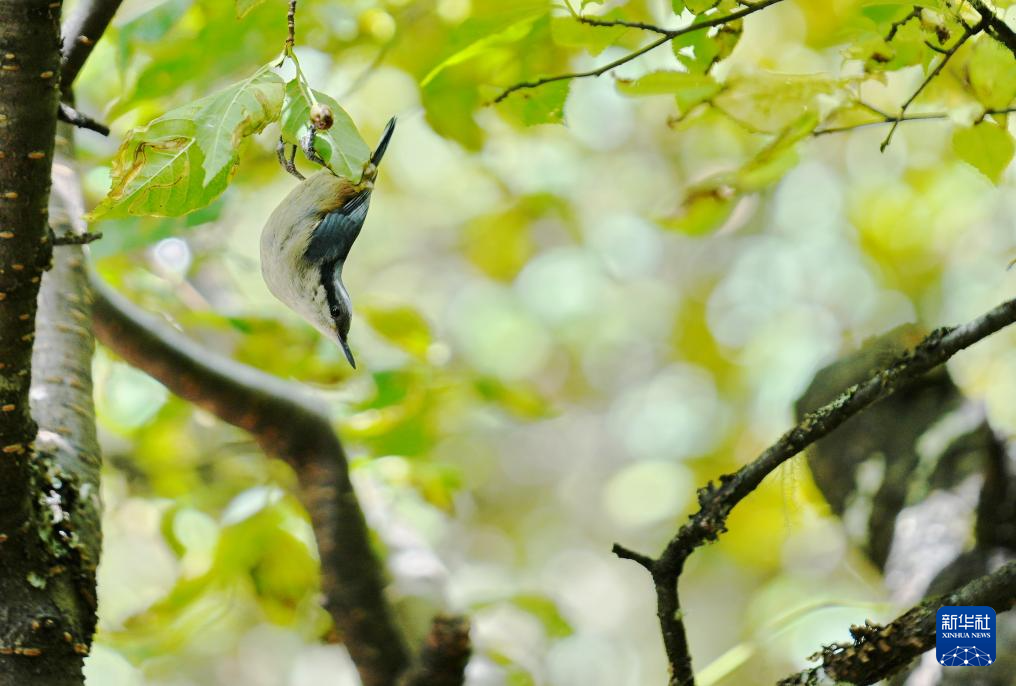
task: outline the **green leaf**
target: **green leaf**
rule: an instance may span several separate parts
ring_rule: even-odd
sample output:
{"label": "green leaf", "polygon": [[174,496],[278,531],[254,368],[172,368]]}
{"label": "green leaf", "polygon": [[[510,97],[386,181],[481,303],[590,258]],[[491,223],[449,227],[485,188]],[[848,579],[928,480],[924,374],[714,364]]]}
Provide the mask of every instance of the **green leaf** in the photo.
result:
{"label": "green leaf", "polygon": [[1003,174],[1013,158],[1016,147],[1010,132],[994,123],[984,121],[972,127],[955,129],[952,141],[953,149],[958,158],[972,165],[996,184],[1000,181]]}
{"label": "green leaf", "polygon": [[[683,34],[670,42],[675,56],[682,65],[692,73],[705,73],[719,57],[721,51],[718,43],[710,34],[708,29],[704,29]],[[706,18],[698,17],[692,24],[701,23]]]}
{"label": "green leaf", "polygon": [[714,7],[719,4],[719,0],[684,0],[683,5],[692,13],[698,15]]}
{"label": "green leaf", "polygon": [[783,175],[797,164],[796,143],[810,135],[820,121],[815,113],[806,112],[786,129],[775,139],[767,145],[736,173],[735,184],[739,192],[749,192],[762,189],[779,180]]}
{"label": "green leaf", "polygon": [[179,216],[207,205],[224,191],[235,172],[238,161],[238,146],[243,138],[259,131],[278,118],[283,90],[281,79],[266,66],[247,79],[211,95],[166,113],[145,126],[129,132],[112,162],[110,192],[89,215],[92,220],[102,217],[151,216]]}
{"label": "green leaf", "polygon": [[432,340],[430,328],[423,316],[415,309],[406,305],[396,306],[369,305],[360,308],[370,325],[380,336],[419,359],[425,359]]}
{"label": "green leaf", "polygon": [[481,104],[481,98],[475,85],[467,79],[461,79],[460,75],[445,71],[421,89],[421,99],[428,123],[439,135],[458,142],[469,150],[475,151],[481,149],[483,142],[483,133],[474,118],[474,112]]}
{"label": "green leaf", "polygon": [[1008,107],[1016,97],[1016,60],[1011,51],[994,39],[984,36],[973,45],[968,63],[969,80],[974,93],[986,109],[996,110]]}
{"label": "green leaf", "polygon": [[846,79],[837,79],[820,74],[794,75],[759,72],[745,75],[730,79],[714,101],[721,110],[753,129],[765,132],[781,133],[791,126],[805,113],[818,113],[820,109],[820,96],[836,96],[842,98],[848,95],[847,88],[853,81]]}
{"label": "green leaf", "polygon": [[563,110],[570,88],[570,81],[564,80],[546,84],[537,89],[531,89],[519,92],[498,105],[499,110],[510,114],[525,126],[550,123],[559,123],[563,121]]}
{"label": "green leaf", "polygon": [[268,124],[277,120],[281,112],[285,90],[282,79],[266,65],[249,77],[199,101],[202,106],[194,116],[196,129],[195,141],[204,153],[204,184],[208,182],[233,160],[241,140],[260,131]]}
{"label": "green leaf", "polygon": [[675,96],[678,108],[684,114],[697,105],[710,99],[721,91],[721,87],[711,75],[671,71],[656,71],[634,80],[617,79],[618,91],[627,95],[638,96],[666,94]]}
{"label": "green leaf", "polygon": [[236,0],[235,4],[236,6],[236,13],[237,17],[242,19],[252,10],[266,1],[264,0]]}
{"label": "green leaf", "polygon": [[485,53],[494,48],[518,42],[528,34],[534,22],[548,13],[548,4],[543,0],[524,0],[519,2],[507,3],[498,11],[488,16],[478,17],[466,21],[456,30],[451,49],[421,80],[420,85],[425,88],[439,75],[448,68],[467,61]]}
{"label": "green leaf", "polygon": [[[592,25],[581,22],[570,16],[552,17],[550,22],[551,34],[554,43],[559,46],[569,48],[581,48],[587,50],[591,55],[595,56],[614,43],[628,30],[622,26],[605,27]],[[620,18],[620,13],[616,11],[595,18],[609,20]]]}
{"label": "green leaf", "polygon": [[[372,151],[363,140],[350,116],[332,97],[314,90],[314,97],[321,103],[328,105],[332,110],[334,122],[330,130],[318,132],[315,137],[315,149],[335,174],[351,179],[359,179]],[[285,90],[285,103],[282,110],[281,125],[283,141],[293,144],[299,144],[300,139],[306,135],[309,129],[310,112],[312,105],[304,95],[296,79],[287,84]]]}
{"label": "green leaf", "polygon": [[672,0],[672,4],[673,12],[678,15],[682,14],[685,9],[685,4],[684,0]]}
{"label": "green leaf", "polygon": [[519,383],[509,384],[492,377],[480,377],[473,383],[479,395],[485,400],[502,408],[519,418],[531,420],[548,418],[553,414],[551,406],[547,399],[542,396],[536,388]]}
{"label": "green leaf", "polygon": [[197,103],[192,103],[153,120],[148,126],[133,130],[128,134],[113,160],[111,172],[112,181],[109,193],[89,215],[89,221],[103,217],[150,216],[179,216],[206,205],[223,192],[235,170],[235,163],[226,167],[206,185],[201,174],[191,173],[204,167],[204,154],[195,141],[196,129],[193,118],[199,108]]}
{"label": "green leaf", "polygon": [[729,217],[736,203],[733,189],[726,187],[705,187],[690,192],[686,197],[680,214],[660,221],[661,225],[668,229],[693,236],[700,236],[711,232],[720,227]]}

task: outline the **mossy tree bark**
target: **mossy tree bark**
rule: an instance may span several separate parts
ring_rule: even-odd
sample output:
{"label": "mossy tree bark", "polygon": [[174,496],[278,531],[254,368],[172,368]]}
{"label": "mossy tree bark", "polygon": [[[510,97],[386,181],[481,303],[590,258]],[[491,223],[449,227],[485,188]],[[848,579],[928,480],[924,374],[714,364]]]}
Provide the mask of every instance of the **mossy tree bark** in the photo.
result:
{"label": "mossy tree bark", "polygon": [[[0,300],[0,599],[0,686],[81,686],[83,659],[89,650],[95,625],[95,574],[99,545],[98,469],[99,463],[91,395],[90,361],[94,343],[90,330],[90,300],[81,266],[81,248],[61,248],[54,262],[50,227],[50,173],[70,173],[66,165],[53,166],[59,96],[61,3],[48,0],[4,0],[0,2]],[[54,228],[63,233],[76,230],[69,218],[79,216],[80,203],[68,207],[69,197],[56,195],[52,207]],[[69,130],[63,140],[69,147]]]}

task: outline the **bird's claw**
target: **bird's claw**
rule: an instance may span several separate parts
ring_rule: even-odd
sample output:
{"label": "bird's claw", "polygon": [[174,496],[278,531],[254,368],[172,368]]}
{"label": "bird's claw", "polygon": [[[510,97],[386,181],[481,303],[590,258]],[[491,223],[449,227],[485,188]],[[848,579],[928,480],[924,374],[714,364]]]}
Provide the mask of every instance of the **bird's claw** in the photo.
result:
{"label": "bird's claw", "polygon": [[306,179],[295,166],[295,157],[297,146],[293,145],[288,158],[286,154],[286,144],[280,136],[276,150],[279,162],[283,169],[300,180]]}
{"label": "bird's claw", "polygon": [[307,133],[300,138],[300,146],[308,160],[314,163],[327,168],[327,163],[317,152],[314,146],[316,135],[316,129],[312,126],[310,126]]}

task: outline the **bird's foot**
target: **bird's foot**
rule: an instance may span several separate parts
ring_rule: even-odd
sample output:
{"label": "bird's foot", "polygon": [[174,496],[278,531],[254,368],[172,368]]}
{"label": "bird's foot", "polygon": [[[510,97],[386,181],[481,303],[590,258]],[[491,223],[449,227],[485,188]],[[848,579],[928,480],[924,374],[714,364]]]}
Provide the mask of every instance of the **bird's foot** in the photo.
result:
{"label": "bird's foot", "polygon": [[280,165],[289,173],[300,180],[306,179],[295,166],[295,158],[297,146],[293,145],[288,158],[286,154],[286,145],[283,139],[280,137],[276,150]]}
{"label": "bird's foot", "polygon": [[314,146],[316,135],[316,130],[312,125],[306,134],[300,138],[300,146],[308,160],[314,163],[327,168],[327,163],[317,152]]}

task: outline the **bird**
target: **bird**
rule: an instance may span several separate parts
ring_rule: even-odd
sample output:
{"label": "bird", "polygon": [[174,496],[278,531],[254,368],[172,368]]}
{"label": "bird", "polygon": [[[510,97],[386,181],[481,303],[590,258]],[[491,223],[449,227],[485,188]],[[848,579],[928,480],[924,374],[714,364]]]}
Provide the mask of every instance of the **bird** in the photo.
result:
{"label": "bird", "polygon": [[279,300],[340,346],[353,369],[357,366],[348,344],[352,312],[351,298],[342,280],[342,272],[350,251],[364,224],[379,166],[394,132],[396,120],[392,118],[387,124],[378,145],[365,165],[359,183],[336,175],[325,167],[305,178],[287,195],[270,215],[262,231],[260,245],[262,275],[270,292]]}

